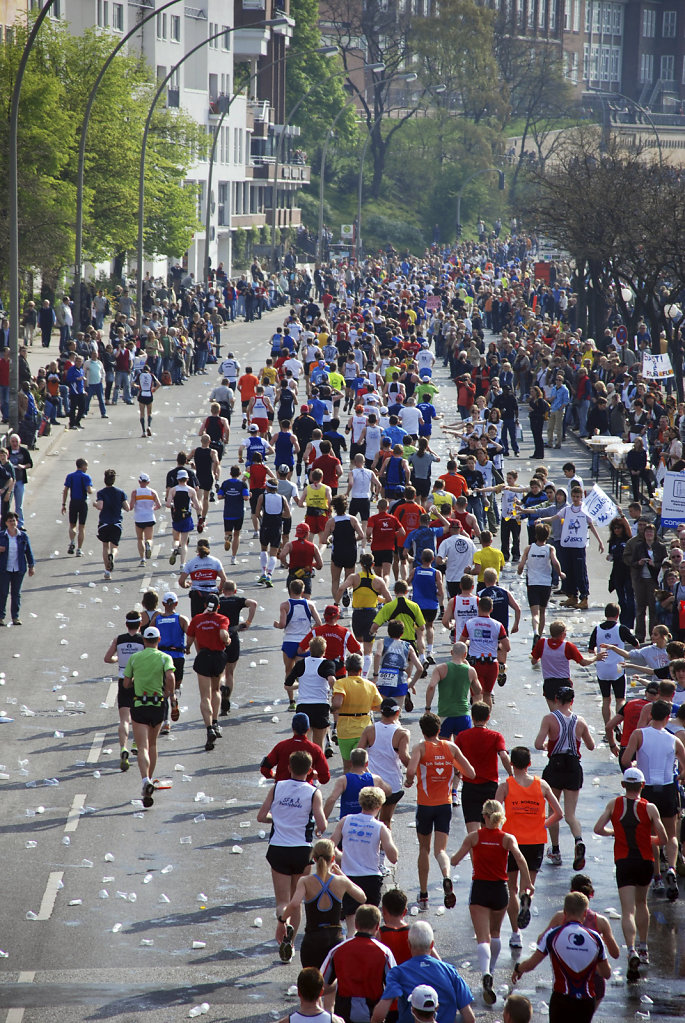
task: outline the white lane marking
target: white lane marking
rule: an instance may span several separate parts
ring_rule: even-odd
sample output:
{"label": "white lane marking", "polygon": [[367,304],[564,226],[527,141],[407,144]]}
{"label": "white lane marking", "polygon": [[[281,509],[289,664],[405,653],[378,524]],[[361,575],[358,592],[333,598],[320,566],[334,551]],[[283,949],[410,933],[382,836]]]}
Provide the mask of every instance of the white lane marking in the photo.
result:
{"label": "white lane marking", "polygon": [[40,921],[48,920],[52,914],[58,890],[63,877],[63,872],[50,872],[37,918]]}
{"label": "white lane marking", "polygon": [[105,732],[96,732],[91,748],[86,759],[86,763],[97,763],[100,755],[105,738]]}
{"label": "white lane marking", "polygon": [[139,590],[139,592],[146,592],[151,586],[151,575],[143,576]]}
{"label": "white lane marking", "polygon": [[107,696],[105,701],[107,708],[113,708],[118,694],[118,682],[112,682],[109,686]]}
{"label": "white lane marking", "polygon": [[68,812],[67,819],[64,830],[66,832],[72,832],[76,830],[80,819],[80,811],[85,804],[86,794],[78,794],[73,797],[72,805]]}
{"label": "white lane marking", "polygon": [[35,978],[36,971],[28,970],[30,971],[20,971],[18,978],[18,983],[32,983]]}
{"label": "white lane marking", "polygon": [[5,1023],[22,1023],[23,1018],[24,1014],[24,1008],[12,1008],[8,1010]]}

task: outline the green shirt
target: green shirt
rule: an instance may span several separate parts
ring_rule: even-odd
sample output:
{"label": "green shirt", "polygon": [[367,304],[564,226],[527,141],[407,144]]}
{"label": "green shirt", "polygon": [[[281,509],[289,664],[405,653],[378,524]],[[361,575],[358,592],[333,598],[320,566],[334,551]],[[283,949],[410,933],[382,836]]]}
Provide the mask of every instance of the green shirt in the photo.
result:
{"label": "green shirt", "polygon": [[418,604],[404,597],[397,597],[384,605],[377,613],[374,619],[375,625],[380,625],[394,618],[402,622],[404,627],[402,639],[411,642],[415,641],[417,628],[425,626],[425,620],[422,612]]}
{"label": "green shirt", "polygon": [[448,661],[446,677],[438,682],[438,716],[442,718],[451,717],[462,717],[470,714],[469,696],[470,692],[469,664],[457,664]]}
{"label": "green shirt", "polygon": [[418,384],[415,390],[415,395],[418,403],[427,400],[432,401],[433,396],[439,392],[439,388],[428,382]]}
{"label": "green shirt", "polygon": [[163,694],[165,685],[165,672],[174,669],[173,660],[169,655],[153,647],[148,647],[132,655],[127,662],[124,674],[127,679],[133,679],[134,697],[134,702],[141,703],[141,697],[145,694],[151,699],[156,693],[160,698]]}

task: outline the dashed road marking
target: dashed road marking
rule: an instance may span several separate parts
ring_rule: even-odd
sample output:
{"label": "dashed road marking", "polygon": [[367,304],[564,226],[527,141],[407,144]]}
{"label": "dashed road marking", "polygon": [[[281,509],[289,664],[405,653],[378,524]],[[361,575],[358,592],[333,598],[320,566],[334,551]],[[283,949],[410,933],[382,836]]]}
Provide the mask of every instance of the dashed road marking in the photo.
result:
{"label": "dashed road marking", "polygon": [[37,915],[37,920],[42,921],[47,920],[51,917],[54,907],[58,890],[63,877],[63,872],[50,872],[39,911]]}
{"label": "dashed road marking", "polygon": [[86,762],[87,764],[97,763],[100,755],[105,738],[105,732],[96,732],[92,745],[87,757]]}
{"label": "dashed road marking", "polygon": [[64,830],[66,833],[75,831],[77,827],[81,816],[80,812],[85,803],[86,794],[76,794],[73,799],[72,804],[68,812],[67,819]]}

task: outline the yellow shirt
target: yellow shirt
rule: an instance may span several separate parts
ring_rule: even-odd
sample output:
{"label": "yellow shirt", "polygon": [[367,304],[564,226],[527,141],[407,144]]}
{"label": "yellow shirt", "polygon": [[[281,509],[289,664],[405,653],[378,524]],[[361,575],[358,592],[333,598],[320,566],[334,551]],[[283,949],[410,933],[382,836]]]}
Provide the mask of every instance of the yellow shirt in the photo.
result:
{"label": "yellow shirt", "polygon": [[496,570],[498,577],[505,563],[505,560],[502,551],[492,546],[489,546],[477,551],[474,555],[474,564],[479,566],[478,582],[483,582],[484,571],[488,568],[492,568]]}
{"label": "yellow shirt", "polygon": [[328,509],[328,500],[326,494],[326,487],[322,483],[317,486],[313,484],[309,484],[306,488],[306,508],[320,510],[323,514]]}
{"label": "yellow shirt", "polygon": [[335,388],[333,389],[344,391],[346,386],[344,377],[336,371],[328,373],[330,387]]}
{"label": "yellow shirt", "polygon": [[271,385],[273,385],[277,378],[278,374],[277,370],[273,367],[264,367],[260,372],[260,379],[267,377]]}
{"label": "yellow shirt", "polygon": [[343,694],[344,700],[339,712],[337,732],[340,739],[349,739],[359,737],[366,726],[372,723],[371,710],[380,708],[382,697],[374,683],[359,676],[337,678],[333,690],[333,695]]}

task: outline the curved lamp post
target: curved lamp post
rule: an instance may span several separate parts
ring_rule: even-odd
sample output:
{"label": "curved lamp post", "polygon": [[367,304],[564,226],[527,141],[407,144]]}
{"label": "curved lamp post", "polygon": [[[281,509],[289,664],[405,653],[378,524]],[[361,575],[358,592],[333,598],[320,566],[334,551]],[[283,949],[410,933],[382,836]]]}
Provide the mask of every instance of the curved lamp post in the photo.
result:
{"label": "curved lamp post", "polygon": [[659,164],[663,167],[663,155],[660,137],[655,123],[649,111],[639,103],[630,97],[622,93],[614,91],[610,93],[605,93],[598,89],[588,88],[586,91],[592,95],[597,96],[601,99],[604,111],[604,120],[607,133],[610,131],[610,116],[608,112],[608,103],[610,98],[617,97],[629,104],[640,113],[650,126],[655,136],[659,158]]}
{"label": "curved lamp post", "polygon": [[149,108],[145,123],[142,140],[139,173],[138,217],[137,257],[138,267],[138,284],[136,292],[136,314],[138,326],[142,323],[143,264],[144,258],[144,211],[145,163],[149,131],[153,114],[159,99],[170,80],[182,64],[193,55],[211,42],[236,31],[258,27],[279,27],[291,24],[291,19],[284,17],[265,20],[247,25],[233,26],[212,34],[186,52],[161,81],[155,93]]}
{"label": "curved lamp post", "polygon": [[[239,94],[235,92],[228,101],[215,128],[213,138],[210,156],[207,181],[207,198],[205,224],[205,237],[203,263],[203,272],[205,284],[209,279],[209,244],[211,213],[210,202],[213,173],[217,144],[221,129],[225,118],[230,111],[232,104]],[[324,56],[333,56],[339,54],[339,48],[335,46],[323,46],[299,51],[298,55],[313,54],[317,53]],[[297,51],[288,50],[287,52],[264,66],[257,69],[250,77],[248,85],[265,70],[287,59],[288,56]]]}
{"label": "curved lamp post", "polygon": [[495,167],[489,167],[482,170],[476,171],[463,182],[457,194],[456,226],[457,232],[457,240],[461,235],[461,201],[463,192],[467,185],[480,176],[485,173],[491,172],[497,174],[499,179],[498,185],[501,192],[505,187],[505,176],[503,171]]}

